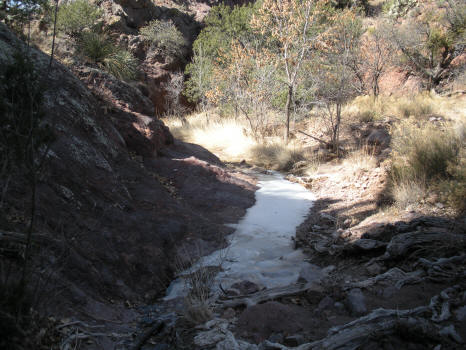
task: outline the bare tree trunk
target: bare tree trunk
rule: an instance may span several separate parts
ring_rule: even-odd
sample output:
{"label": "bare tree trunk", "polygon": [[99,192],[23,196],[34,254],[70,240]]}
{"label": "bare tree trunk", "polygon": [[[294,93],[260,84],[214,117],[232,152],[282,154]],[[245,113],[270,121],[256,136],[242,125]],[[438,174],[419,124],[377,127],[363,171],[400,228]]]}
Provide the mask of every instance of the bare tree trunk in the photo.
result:
{"label": "bare tree trunk", "polygon": [[58,3],[58,0],[55,0],[54,18],[53,35],[52,43],[51,54],[49,65],[49,69],[50,69],[53,61],[55,49],[56,30],[57,22]]}
{"label": "bare tree trunk", "polygon": [[288,88],[288,92],[286,104],[285,109],[286,117],[286,121],[285,140],[285,144],[288,144],[289,140],[290,128],[290,122],[291,108],[293,92],[293,86],[289,84]]}
{"label": "bare tree trunk", "polygon": [[339,155],[339,132],[341,121],[341,103],[337,103],[336,106],[336,118],[332,137],[333,151],[336,152],[337,156]]}

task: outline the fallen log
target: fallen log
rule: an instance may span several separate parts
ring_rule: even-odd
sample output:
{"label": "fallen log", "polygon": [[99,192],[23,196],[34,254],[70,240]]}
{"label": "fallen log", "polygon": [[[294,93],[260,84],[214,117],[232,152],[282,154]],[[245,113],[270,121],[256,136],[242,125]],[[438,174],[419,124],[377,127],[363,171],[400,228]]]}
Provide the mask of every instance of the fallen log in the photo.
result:
{"label": "fallen log", "polygon": [[289,285],[290,286],[272,288],[260,291],[246,296],[232,297],[223,297],[216,301],[223,308],[232,308],[240,306],[251,306],[268,301],[275,300],[279,298],[297,295],[311,290],[321,292],[322,288],[318,285],[313,283],[308,284],[298,283],[299,284]]}

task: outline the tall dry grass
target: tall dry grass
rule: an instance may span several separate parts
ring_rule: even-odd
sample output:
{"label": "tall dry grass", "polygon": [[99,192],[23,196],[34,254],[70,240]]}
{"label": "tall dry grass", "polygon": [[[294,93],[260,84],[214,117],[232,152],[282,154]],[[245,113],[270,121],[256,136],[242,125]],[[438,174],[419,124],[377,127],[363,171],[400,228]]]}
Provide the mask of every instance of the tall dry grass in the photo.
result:
{"label": "tall dry grass", "polygon": [[174,118],[164,119],[165,123],[175,137],[186,142],[194,143],[202,146],[218,156],[222,160],[228,162],[239,162],[243,160],[251,164],[270,169],[281,171],[292,171],[296,163],[311,161],[310,157],[306,155],[302,145],[297,142],[291,142],[287,145],[285,145],[281,136],[277,135],[264,137],[260,139],[253,137],[249,131],[249,126],[244,120],[225,117],[221,117],[213,113],[199,113],[187,117],[183,120]]}
{"label": "tall dry grass", "polygon": [[367,122],[376,121],[388,117],[396,117],[402,119],[406,119],[412,117],[419,120],[424,119],[428,119],[433,116],[441,116],[447,119],[457,120],[466,118],[466,98],[460,97],[447,97],[425,93],[424,94],[396,96],[386,96],[382,95],[375,99],[371,96],[360,96],[354,99],[345,109],[346,113],[355,117],[360,122]]}
{"label": "tall dry grass", "polygon": [[463,131],[456,132],[451,124],[436,125],[426,122],[420,122],[412,118],[403,121],[394,128],[392,135],[392,166],[390,174],[391,182],[391,192],[396,205],[401,208],[409,204],[417,203],[434,191],[440,191],[444,200],[448,202],[459,211],[464,211],[464,205],[466,170],[465,171],[466,158],[465,141]]}

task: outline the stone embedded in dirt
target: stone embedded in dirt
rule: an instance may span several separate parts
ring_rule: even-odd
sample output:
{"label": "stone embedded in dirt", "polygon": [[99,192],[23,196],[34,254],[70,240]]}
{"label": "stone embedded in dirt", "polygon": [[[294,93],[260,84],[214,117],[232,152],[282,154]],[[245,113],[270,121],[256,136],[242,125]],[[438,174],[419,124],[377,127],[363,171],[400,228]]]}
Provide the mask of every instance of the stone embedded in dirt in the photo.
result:
{"label": "stone embedded in dirt", "polygon": [[234,309],[232,308],[227,308],[224,312],[222,316],[223,318],[227,319],[231,319],[235,317],[236,315],[236,313]]}
{"label": "stone embedded in dirt", "polygon": [[455,311],[456,318],[460,321],[462,321],[466,320],[466,306],[463,306],[459,308]]}
{"label": "stone embedded in dirt", "polygon": [[308,282],[313,282],[317,283],[324,277],[324,273],[321,268],[317,266],[309,264],[309,266],[305,267],[303,267],[300,271],[298,280],[304,280]]}
{"label": "stone embedded in dirt", "polygon": [[229,332],[227,330],[220,328],[213,328],[211,330],[197,334],[194,338],[194,344],[195,344],[200,347],[208,347],[213,346],[218,343],[224,340]]}
{"label": "stone embedded in dirt", "polygon": [[339,302],[335,302],[333,306],[334,306],[336,310],[340,313],[344,313],[345,309],[345,307],[343,303]]}
{"label": "stone embedded in dirt", "polygon": [[261,288],[256,284],[252,282],[245,280],[240,282],[234,283],[231,287],[231,289],[236,290],[240,292],[240,295],[244,295],[251,294],[258,292]]}
{"label": "stone embedded in dirt", "polygon": [[278,343],[282,344],[284,339],[284,337],[282,333],[274,333],[267,339],[271,342],[274,343]]}
{"label": "stone embedded in dirt", "polygon": [[463,343],[463,339],[461,337],[457,332],[453,324],[450,325],[445,327],[439,331],[439,334],[442,335],[451,337],[452,339],[458,343]]}
{"label": "stone embedded in dirt", "polygon": [[292,347],[296,347],[304,343],[305,341],[304,337],[302,335],[298,334],[295,335],[284,337],[284,345]]}
{"label": "stone embedded in dirt", "polygon": [[373,263],[366,267],[366,269],[369,274],[369,275],[374,276],[381,274],[385,269],[383,266],[376,262]]}
{"label": "stone embedded in dirt", "polygon": [[382,295],[385,299],[388,299],[392,297],[397,293],[399,292],[399,289],[393,286],[388,286],[383,290]]}
{"label": "stone embedded in dirt", "polygon": [[365,298],[360,288],[351,289],[347,296],[346,301],[347,306],[351,314],[355,316],[360,316],[366,313],[367,312],[367,308],[365,302]]}
{"label": "stone embedded in dirt", "polygon": [[334,307],[333,306],[335,302],[330,296],[325,296],[319,303],[317,307],[316,312],[320,313],[321,312],[332,307]]}

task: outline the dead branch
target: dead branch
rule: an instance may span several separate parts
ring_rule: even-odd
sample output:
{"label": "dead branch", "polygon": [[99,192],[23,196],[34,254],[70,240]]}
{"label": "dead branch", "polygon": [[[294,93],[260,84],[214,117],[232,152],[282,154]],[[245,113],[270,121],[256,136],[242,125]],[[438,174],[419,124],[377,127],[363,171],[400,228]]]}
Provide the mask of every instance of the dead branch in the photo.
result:
{"label": "dead branch", "polygon": [[245,296],[222,298],[224,300],[218,300],[217,303],[221,304],[221,308],[227,308],[241,306],[250,306],[258,304],[267,301],[274,300],[279,298],[291,296],[303,293],[310,290],[322,292],[322,288],[318,285],[314,284],[305,284],[299,283],[292,285],[283,287],[279,287],[263,290],[247,296]]}

